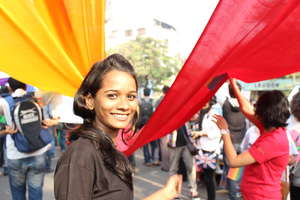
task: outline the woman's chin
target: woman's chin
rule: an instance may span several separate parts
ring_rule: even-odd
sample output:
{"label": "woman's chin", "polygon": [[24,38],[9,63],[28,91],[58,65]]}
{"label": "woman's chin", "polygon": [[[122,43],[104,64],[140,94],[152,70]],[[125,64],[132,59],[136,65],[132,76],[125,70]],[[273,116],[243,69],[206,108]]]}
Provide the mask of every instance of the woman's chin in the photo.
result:
{"label": "woman's chin", "polygon": [[128,126],[131,124],[127,121],[117,121],[119,122],[115,122],[113,125],[113,127],[117,129],[121,129],[128,128]]}

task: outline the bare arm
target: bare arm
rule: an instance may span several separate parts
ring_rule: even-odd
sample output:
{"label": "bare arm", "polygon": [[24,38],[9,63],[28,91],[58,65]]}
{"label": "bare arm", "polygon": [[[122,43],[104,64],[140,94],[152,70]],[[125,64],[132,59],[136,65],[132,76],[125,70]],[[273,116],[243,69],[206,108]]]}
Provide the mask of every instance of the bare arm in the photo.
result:
{"label": "bare arm", "polygon": [[228,125],[226,121],[223,117],[219,115],[216,115],[214,116],[215,120],[216,121],[214,121],[220,129],[221,130],[223,130],[222,136],[224,143],[224,150],[229,163],[230,167],[240,167],[244,166],[249,165],[256,162],[256,161],[251,154],[247,151],[241,154],[237,155],[231,140],[228,128]]}
{"label": "bare arm", "polygon": [[193,139],[196,139],[202,136],[207,136],[207,133],[203,131],[193,131],[191,132],[192,134],[191,135]]}
{"label": "bare arm", "polygon": [[10,126],[6,126],[6,128],[4,130],[0,131],[0,136],[8,134],[13,134],[17,132],[17,128],[16,130],[15,128]]}
{"label": "bare arm", "polygon": [[53,119],[49,119],[43,120],[42,124],[44,128],[48,128],[56,125],[59,123],[59,118],[51,118]]}
{"label": "bare arm", "polygon": [[260,122],[255,115],[255,112],[253,107],[249,101],[243,96],[237,84],[236,79],[232,78],[230,78],[230,83],[233,89],[235,95],[239,103],[241,112],[253,123],[258,127],[262,127],[261,123]]}
{"label": "bare arm", "polygon": [[168,180],[165,186],[161,189],[147,197],[143,200],[171,200],[178,196],[180,194],[182,185],[182,176],[180,175],[172,175]]}

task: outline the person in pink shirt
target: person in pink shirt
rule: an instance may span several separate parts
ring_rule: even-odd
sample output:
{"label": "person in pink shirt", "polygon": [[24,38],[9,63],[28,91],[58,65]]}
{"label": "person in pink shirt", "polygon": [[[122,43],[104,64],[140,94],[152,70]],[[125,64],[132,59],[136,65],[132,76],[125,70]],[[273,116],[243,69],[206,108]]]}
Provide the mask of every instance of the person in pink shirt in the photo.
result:
{"label": "person in pink shirt", "polygon": [[251,147],[251,148],[241,154],[237,155],[230,138],[230,134],[228,129],[228,125],[225,119],[219,115],[215,115],[215,122],[221,130],[224,146],[225,153],[228,158],[230,167],[239,167],[246,166],[244,172],[241,185],[241,190],[244,200],[281,200],[281,193],[280,189],[281,177],[289,161],[289,145],[286,130],[287,123],[286,122],[290,115],[289,108],[289,104],[287,99],[282,92],[274,90],[275,91],[268,91],[262,94],[257,101],[254,108],[246,98],[241,93],[238,87],[235,79],[230,79],[230,83],[233,88],[240,105],[240,108],[244,115],[259,128],[261,135]]}

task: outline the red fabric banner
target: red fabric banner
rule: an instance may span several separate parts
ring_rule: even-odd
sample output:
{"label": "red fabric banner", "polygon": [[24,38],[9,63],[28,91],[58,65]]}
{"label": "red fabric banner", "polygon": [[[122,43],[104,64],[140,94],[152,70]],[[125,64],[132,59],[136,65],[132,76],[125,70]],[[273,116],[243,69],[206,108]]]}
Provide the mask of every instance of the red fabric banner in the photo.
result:
{"label": "red fabric banner", "polygon": [[169,133],[180,126],[186,121],[190,119],[213,95],[220,86],[226,81],[228,77],[234,77],[247,82],[254,82],[279,77],[293,72],[300,71],[300,0],[253,0],[249,1],[227,0],[221,0],[215,10],[210,20],[200,38],[169,91],[150,120],[140,132],[121,149],[128,155],[135,151],[136,149],[152,140],[159,138]]}

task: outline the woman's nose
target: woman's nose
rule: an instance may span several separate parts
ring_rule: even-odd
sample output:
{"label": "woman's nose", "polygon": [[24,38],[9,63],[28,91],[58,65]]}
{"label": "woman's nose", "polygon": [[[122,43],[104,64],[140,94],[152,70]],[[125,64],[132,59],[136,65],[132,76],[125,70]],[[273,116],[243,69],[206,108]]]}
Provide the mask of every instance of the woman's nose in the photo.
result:
{"label": "woman's nose", "polygon": [[125,110],[129,109],[129,100],[128,100],[126,96],[126,98],[124,97],[125,98],[120,98],[118,104],[118,108],[120,109],[124,109]]}

